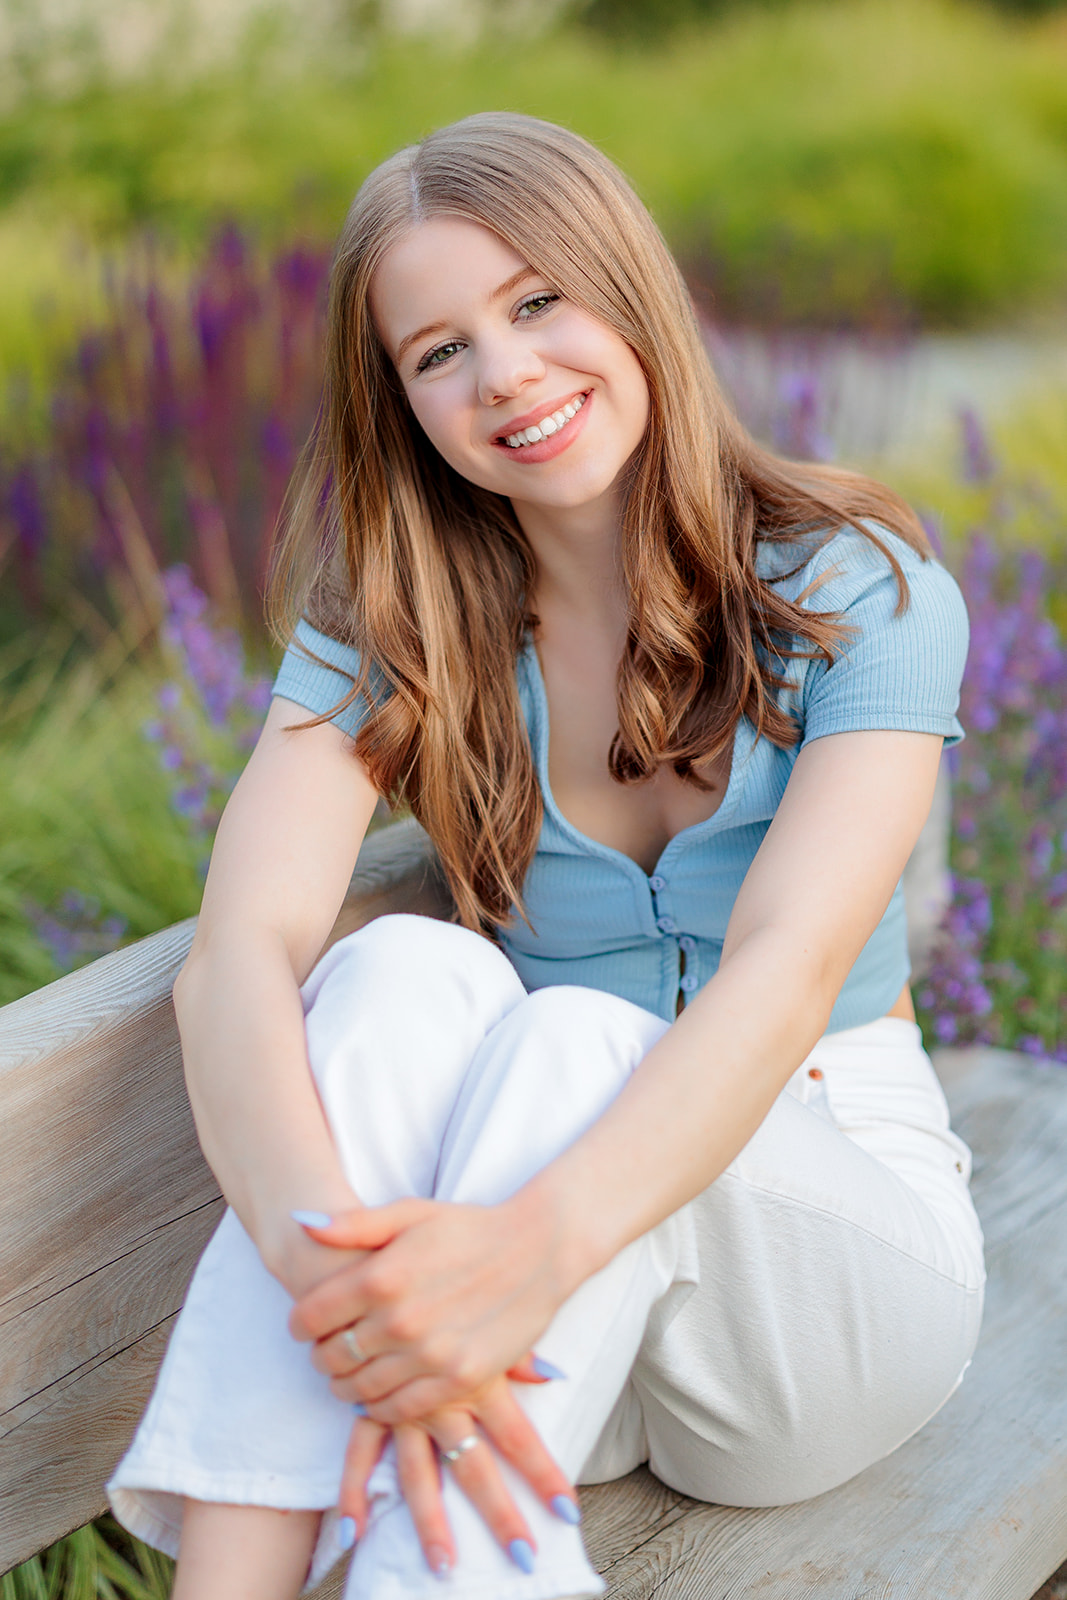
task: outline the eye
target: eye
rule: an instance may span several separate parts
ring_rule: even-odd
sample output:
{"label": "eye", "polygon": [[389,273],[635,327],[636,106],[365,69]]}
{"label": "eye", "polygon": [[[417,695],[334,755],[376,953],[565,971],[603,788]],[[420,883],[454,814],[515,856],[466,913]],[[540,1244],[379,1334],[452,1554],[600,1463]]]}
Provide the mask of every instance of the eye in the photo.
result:
{"label": "eye", "polygon": [[527,320],[532,316],[540,315],[552,304],[560,300],[560,295],[553,291],[541,291],[524,299],[520,304],[517,311],[517,316],[522,320]]}
{"label": "eye", "polygon": [[460,342],[455,340],[445,342],[428,352],[418,363],[416,371],[420,373],[435,367],[443,366],[453,353],[461,347]]}

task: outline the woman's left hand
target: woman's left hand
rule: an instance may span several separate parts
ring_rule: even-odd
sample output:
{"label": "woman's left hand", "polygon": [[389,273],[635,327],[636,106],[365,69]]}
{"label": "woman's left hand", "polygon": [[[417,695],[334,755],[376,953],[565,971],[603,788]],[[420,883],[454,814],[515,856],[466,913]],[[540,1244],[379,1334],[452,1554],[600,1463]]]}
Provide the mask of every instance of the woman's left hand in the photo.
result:
{"label": "woman's left hand", "polygon": [[[391,1431],[395,1442],[398,1479],[428,1565],[441,1577],[455,1566],[456,1551],[442,1496],[441,1469],[450,1471],[499,1544],[522,1571],[530,1570],[537,1543],[502,1479],[495,1452],[515,1465],[549,1509],[568,1523],[578,1523],[580,1512],[575,1491],[546,1449],[537,1432],[516,1401],[506,1380],[499,1377],[482,1386],[464,1406],[446,1406],[417,1423],[400,1424]],[[368,1514],[367,1483],[391,1430],[365,1417],[356,1422],[347,1451],[338,1503],[339,1512],[354,1519],[359,1537],[365,1532]],[[438,1453],[457,1449],[455,1456],[439,1466]]]}
{"label": "woman's left hand", "polygon": [[295,1304],[289,1327],[297,1340],[314,1340],[313,1365],[332,1378],[332,1391],[342,1399],[367,1405],[375,1422],[392,1425],[417,1420],[471,1395],[489,1380],[509,1372],[528,1381],[538,1381],[528,1353],[576,1282],[567,1284],[563,1258],[565,1231],[519,1195],[499,1205],[487,1207],[411,1199],[376,1208],[360,1208],[333,1219],[329,1227],[306,1230],[318,1241],[342,1249],[368,1249],[374,1253],[323,1280]]}

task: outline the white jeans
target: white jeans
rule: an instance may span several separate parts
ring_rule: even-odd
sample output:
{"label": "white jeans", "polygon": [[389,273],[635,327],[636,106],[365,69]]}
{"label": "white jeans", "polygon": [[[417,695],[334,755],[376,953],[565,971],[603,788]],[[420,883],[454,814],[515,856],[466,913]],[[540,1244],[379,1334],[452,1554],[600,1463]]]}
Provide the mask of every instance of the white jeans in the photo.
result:
{"label": "white jeans", "polygon": [[[968,1194],[969,1151],[949,1129],[944,1098],[914,1023],[889,1018],[824,1037],[792,1078],[756,1134],[717,1182],[590,1278],[560,1310],[537,1346],[568,1378],[515,1391],[566,1474],[585,1483],[616,1478],[644,1460],[667,1485],[706,1501],[747,1506],[794,1502],[833,1487],[893,1450],[940,1407],[959,1382],[978,1336],[984,1279],[981,1232]],[[310,1060],[347,1175],[370,1205],[410,1194],[489,1204],[507,1197],[599,1117],[667,1024],[628,1002],[595,990],[558,986],[527,995],[503,954],[472,933],[420,917],[388,916],[341,941],[320,962],[303,989]],[[326,1511],[309,1581],[317,1583],[338,1554],[336,1499],[352,1415],[286,1331],[289,1300],[229,1211],[200,1261],[139,1432],[108,1486],[114,1512],[133,1533],[176,1554],[184,1498]],[[602,1591],[579,1534],[544,1509],[506,1463],[500,1464],[538,1544],[535,1571],[525,1576],[498,1547],[446,1472],[443,1493],[460,1555],[451,1592],[483,1600],[540,1600]],[[345,1600],[407,1600],[440,1592],[422,1557],[388,1451],[373,1476],[371,1525],[354,1553]]]}

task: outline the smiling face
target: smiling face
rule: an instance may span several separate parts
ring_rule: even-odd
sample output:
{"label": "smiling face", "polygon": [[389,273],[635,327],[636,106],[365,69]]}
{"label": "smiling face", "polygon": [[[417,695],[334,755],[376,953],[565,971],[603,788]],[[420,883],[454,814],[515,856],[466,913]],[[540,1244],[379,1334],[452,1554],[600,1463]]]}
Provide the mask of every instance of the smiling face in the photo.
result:
{"label": "smiling face", "polygon": [[376,326],[398,372],[414,415],[439,453],[463,478],[510,499],[521,518],[523,505],[560,511],[585,507],[613,495],[621,473],[643,438],[649,417],[648,387],[638,358],[621,336],[571,302],[491,230],[455,216],[437,216],[412,228],[386,255],[371,281],[370,303]]}

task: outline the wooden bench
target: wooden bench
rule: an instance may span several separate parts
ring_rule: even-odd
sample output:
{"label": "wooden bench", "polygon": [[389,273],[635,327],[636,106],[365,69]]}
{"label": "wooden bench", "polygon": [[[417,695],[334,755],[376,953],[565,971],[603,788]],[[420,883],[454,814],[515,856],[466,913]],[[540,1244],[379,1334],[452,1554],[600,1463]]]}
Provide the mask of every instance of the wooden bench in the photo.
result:
{"label": "wooden bench", "polygon": [[[989,1243],[990,1286],[983,1338],[964,1386],[919,1436],[848,1485],[803,1505],[752,1511],[701,1505],[661,1486],[643,1469],[618,1483],[583,1491],[589,1549],[616,1600],[881,1600],[1027,1600],[1067,1552],[1067,1073],[1018,1055],[992,1051],[941,1051],[937,1057],[959,1131],[976,1152],[975,1193]],[[6,1199],[0,1269],[0,1572],[101,1512],[102,1486],[140,1415],[192,1268],[222,1209],[217,1187],[198,1150],[183,1084],[169,990],[193,934],[190,920],[96,963],[0,1011],[0,1162]],[[367,839],[334,938],[391,909],[446,915],[448,900],[425,838],[413,823],[401,823]],[[318,1592],[321,1600],[341,1592],[337,1574]]]}

